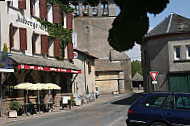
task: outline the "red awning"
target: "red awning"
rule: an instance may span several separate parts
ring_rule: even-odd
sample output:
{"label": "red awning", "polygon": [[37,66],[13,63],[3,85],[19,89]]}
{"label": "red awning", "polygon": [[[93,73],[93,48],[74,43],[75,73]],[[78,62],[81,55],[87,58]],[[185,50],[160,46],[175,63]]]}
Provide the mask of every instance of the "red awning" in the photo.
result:
{"label": "red awning", "polygon": [[18,67],[18,69],[31,69],[35,70],[48,71],[62,72],[69,73],[76,73],[80,74],[81,72],[81,70],[75,70],[67,69],[59,68],[47,67],[39,66],[29,65],[19,64]]}
{"label": "red awning", "polygon": [[71,73],[75,73],[80,74],[81,72],[81,70],[73,64],[67,61],[61,61],[53,60],[37,57],[23,55],[17,54],[12,54],[12,56],[10,58],[17,64],[17,68],[20,69],[30,69],[44,71],[49,71],[60,72]]}

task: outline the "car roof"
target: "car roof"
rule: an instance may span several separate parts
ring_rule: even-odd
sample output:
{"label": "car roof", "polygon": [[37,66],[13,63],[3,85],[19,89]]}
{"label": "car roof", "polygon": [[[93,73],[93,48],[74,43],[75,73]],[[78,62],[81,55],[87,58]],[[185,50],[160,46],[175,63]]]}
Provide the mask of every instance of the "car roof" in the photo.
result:
{"label": "car roof", "polygon": [[182,92],[151,92],[147,93],[142,94],[144,95],[190,95],[190,93]]}

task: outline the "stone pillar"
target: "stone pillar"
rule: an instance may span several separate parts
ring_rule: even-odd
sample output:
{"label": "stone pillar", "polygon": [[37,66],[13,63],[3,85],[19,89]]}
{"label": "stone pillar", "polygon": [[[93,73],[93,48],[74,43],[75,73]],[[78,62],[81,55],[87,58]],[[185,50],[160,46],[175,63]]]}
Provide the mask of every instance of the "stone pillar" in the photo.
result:
{"label": "stone pillar", "polygon": [[83,7],[82,3],[79,3],[79,12],[80,14],[78,15],[83,16]]}
{"label": "stone pillar", "polygon": [[102,11],[101,4],[100,2],[97,6],[98,12],[98,16],[102,16]]}
{"label": "stone pillar", "polygon": [[119,84],[118,89],[120,94],[125,93],[125,86],[124,83],[125,85],[124,80],[124,72],[119,72]]}

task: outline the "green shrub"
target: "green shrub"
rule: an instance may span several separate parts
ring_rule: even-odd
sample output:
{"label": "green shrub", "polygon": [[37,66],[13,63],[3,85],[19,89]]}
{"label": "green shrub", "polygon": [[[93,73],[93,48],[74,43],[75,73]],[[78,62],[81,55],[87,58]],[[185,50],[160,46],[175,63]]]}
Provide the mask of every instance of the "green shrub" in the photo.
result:
{"label": "green shrub", "polygon": [[13,110],[19,111],[18,110],[20,109],[20,105],[18,101],[14,100],[15,101],[11,101],[10,105],[10,109]]}
{"label": "green shrub", "polygon": [[72,106],[76,106],[76,104],[75,97],[72,97],[71,100],[71,104]]}

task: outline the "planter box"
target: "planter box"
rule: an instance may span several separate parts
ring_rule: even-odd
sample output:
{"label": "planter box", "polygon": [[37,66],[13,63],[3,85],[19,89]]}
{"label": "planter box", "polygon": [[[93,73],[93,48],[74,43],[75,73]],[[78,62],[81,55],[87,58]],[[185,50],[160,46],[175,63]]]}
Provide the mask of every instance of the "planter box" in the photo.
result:
{"label": "planter box", "polygon": [[8,116],[9,114],[9,118],[16,118],[17,116],[17,111],[15,110],[10,110]]}

